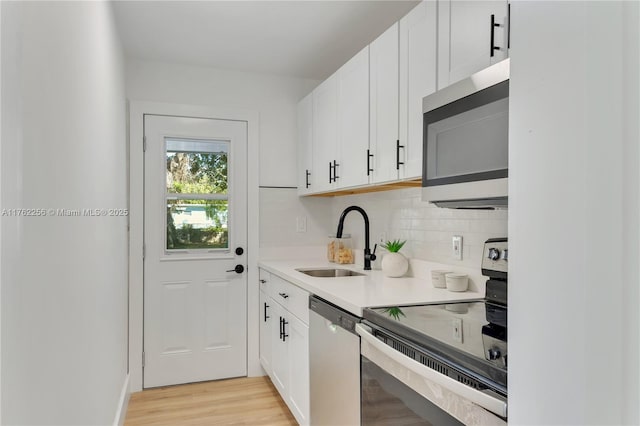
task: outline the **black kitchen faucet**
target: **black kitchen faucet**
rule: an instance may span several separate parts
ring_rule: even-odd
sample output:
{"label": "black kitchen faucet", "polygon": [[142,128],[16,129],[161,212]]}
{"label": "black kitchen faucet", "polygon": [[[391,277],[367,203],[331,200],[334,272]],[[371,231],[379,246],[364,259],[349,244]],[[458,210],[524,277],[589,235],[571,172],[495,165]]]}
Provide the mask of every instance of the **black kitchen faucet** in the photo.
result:
{"label": "black kitchen faucet", "polygon": [[365,238],[364,261],[364,270],[371,270],[371,261],[376,261],[375,249],[376,251],[377,243],[374,247],[373,253],[371,252],[370,247],[370,242],[369,221],[368,216],[362,208],[358,206],[350,206],[345,209],[342,213],[340,217],[336,235],[337,238],[342,238],[343,232],[344,220],[347,214],[351,211],[355,210],[359,212],[363,216],[365,227]]}

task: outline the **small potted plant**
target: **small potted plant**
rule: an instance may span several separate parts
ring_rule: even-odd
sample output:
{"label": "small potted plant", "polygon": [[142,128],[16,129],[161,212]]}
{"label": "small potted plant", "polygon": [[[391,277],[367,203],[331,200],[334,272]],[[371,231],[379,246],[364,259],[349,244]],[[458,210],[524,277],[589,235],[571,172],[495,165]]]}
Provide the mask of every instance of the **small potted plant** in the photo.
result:
{"label": "small potted plant", "polygon": [[384,274],[389,277],[402,277],[407,271],[409,266],[408,261],[399,251],[407,241],[393,240],[394,241],[388,241],[382,246],[388,253],[385,254],[382,259],[381,267]]}

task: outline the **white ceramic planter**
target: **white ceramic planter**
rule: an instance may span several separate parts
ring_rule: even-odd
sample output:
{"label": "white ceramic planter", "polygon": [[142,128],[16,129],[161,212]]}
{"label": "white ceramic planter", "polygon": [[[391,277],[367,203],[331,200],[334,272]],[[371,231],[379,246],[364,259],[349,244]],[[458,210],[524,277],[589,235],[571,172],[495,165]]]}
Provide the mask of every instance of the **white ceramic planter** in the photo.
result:
{"label": "white ceramic planter", "polygon": [[390,253],[385,254],[382,259],[381,266],[384,275],[388,277],[401,277],[407,272],[409,264],[407,259],[400,253]]}

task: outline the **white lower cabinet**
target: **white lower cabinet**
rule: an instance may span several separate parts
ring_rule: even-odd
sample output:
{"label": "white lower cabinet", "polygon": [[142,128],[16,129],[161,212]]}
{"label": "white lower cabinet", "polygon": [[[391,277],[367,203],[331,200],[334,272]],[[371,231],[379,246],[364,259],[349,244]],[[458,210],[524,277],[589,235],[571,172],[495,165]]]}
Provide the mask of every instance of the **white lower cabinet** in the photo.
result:
{"label": "white lower cabinet", "polygon": [[288,402],[289,380],[289,372],[288,363],[289,359],[288,346],[283,338],[283,323],[286,319],[285,310],[278,304],[274,302],[273,309],[274,321],[272,322],[271,337],[270,343],[271,347],[272,363],[271,362],[272,370],[270,376],[273,383],[280,393],[285,402]]}
{"label": "white lower cabinet", "polygon": [[260,343],[259,341],[260,349],[260,361],[267,374],[271,374],[272,367],[271,364],[272,355],[271,346],[271,331],[273,327],[274,318],[273,307],[274,304],[266,292],[261,289],[260,294]]}
{"label": "white lower cabinet", "polygon": [[260,333],[260,360],[265,370],[299,424],[304,425],[309,424],[309,362],[308,293],[294,285],[261,269],[260,316],[261,320]]}
{"label": "white lower cabinet", "polygon": [[293,315],[287,314],[287,323],[285,330],[288,335],[288,364],[289,388],[287,404],[298,421],[302,424],[309,424],[310,403],[309,372],[309,325],[304,323]]}

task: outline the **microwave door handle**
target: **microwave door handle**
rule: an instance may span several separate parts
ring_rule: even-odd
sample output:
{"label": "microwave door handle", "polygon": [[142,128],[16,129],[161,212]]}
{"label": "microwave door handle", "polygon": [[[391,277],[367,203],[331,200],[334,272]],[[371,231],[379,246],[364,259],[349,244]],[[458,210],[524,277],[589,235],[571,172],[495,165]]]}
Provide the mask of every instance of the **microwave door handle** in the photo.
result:
{"label": "microwave door handle", "polygon": [[507,403],[482,392],[476,390],[453,379],[437,372],[410,358],[395,350],[379,340],[367,330],[368,327],[358,323],[355,327],[356,333],[370,345],[384,354],[400,365],[427,379],[460,396],[469,400],[487,410],[502,417],[507,417]]}

